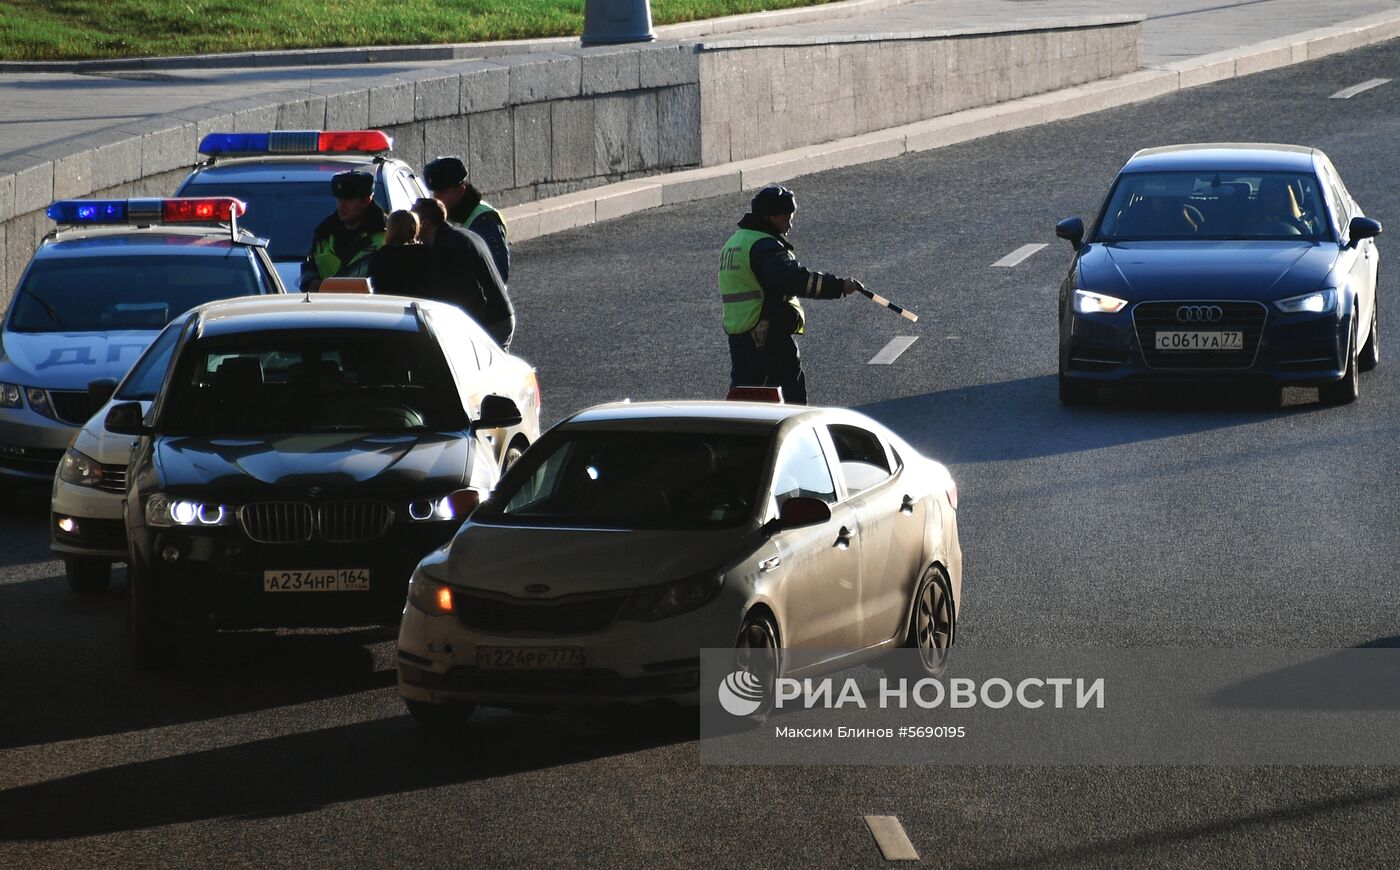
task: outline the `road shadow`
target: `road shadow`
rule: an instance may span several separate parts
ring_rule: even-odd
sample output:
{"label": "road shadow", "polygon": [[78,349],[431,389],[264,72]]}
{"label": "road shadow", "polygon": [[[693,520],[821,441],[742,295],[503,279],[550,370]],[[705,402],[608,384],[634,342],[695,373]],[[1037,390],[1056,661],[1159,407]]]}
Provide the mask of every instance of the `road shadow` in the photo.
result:
{"label": "road shadow", "polygon": [[628,753],[696,738],[695,716],[633,714],[632,718],[582,711],[536,718],[489,710],[478,714],[458,737],[433,738],[405,716],[312,731],[94,771],[0,793],[0,841],[67,839],[221,818],[279,817],[309,812],[337,803],[435,788]]}
{"label": "road shadow", "polygon": [[0,486],[0,524],[5,528],[5,543],[0,548],[0,568],[48,561],[56,557],[49,551],[49,512],[50,486],[45,482],[5,480]]}
{"label": "road shadow", "polygon": [[939,461],[954,464],[1023,460],[1093,450],[1247,425],[1282,416],[1315,413],[1317,405],[1293,403],[1269,406],[1266,395],[1256,390],[1194,386],[1142,385],[1118,391],[1089,406],[1071,407],[1059,403],[1056,375],[1043,375],[934,392],[869,404],[856,408],[899,432]]}
{"label": "road shadow", "polygon": [[395,685],[391,645],[396,630],[388,627],[335,632],[303,633],[250,632],[207,635],[200,644],[185,647],[178,665],[163,673],[140,673],[131,668],[125,629],[125,572],[119,569],[107,594],[82,596],[69,591],[61,576],[0,585],[0,710],[0,749],[11,748],[219,718],[387,688]]}
{"label": "road shadow", "polygon": [[1211,706],[1228,709],[1267,711],[1400,711],[1400,637],[1385,637],[1372,640],[1355,648],[1337,650],[1327,656],[1284,666],[1260,675],[1241,680],[1211,695]]}

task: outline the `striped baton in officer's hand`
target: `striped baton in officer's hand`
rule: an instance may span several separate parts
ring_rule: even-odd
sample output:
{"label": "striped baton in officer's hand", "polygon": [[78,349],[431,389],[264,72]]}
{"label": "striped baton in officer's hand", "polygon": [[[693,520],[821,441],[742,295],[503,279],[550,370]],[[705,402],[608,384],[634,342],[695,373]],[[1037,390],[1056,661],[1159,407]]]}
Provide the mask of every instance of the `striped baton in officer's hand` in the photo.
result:
{"label": "striped baton in officer's hand", "polygon": [[846,279],[848,288],[864,295],[876,303],[907,319],[912,322],[918,322],[918,315],[865,288],[860,282],[853,279]]}

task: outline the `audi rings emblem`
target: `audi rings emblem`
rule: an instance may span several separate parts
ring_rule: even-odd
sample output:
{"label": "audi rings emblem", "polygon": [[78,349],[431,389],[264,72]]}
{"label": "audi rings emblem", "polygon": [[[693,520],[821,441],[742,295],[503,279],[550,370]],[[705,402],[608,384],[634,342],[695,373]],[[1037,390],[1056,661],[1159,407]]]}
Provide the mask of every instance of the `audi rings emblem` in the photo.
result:
{"label": "audi rings emblem", "polygon": [[1176,315],[1179,322],[1220,322],[1223,318],[1223,310],[1220,306],[1212,305],[1185,305],[1177,308]]}

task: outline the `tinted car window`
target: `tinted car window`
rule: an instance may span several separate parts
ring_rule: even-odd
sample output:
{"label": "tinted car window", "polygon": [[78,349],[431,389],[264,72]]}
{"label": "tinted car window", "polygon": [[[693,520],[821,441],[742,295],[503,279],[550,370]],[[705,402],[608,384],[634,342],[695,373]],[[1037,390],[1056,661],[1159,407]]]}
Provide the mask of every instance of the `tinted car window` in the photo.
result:
{"label": "tinted car window", "polygon": [[836,501],[835,486],[815,430],[808,428],[792,434],[785,441],[775,468],[773,492],[779,508],[789,498],[798,496],[817,498],[832,504]]}
{"label": "tinted car window", "polygon": [[1325,204],[1316,178],[1311,173],[1257,172],[1162,172],[1158,173],[1130,173],[1120,176],[1105,208],[1096,240],[1102,242],[1188,239],[1331,240]]}
{"label": "tinted car window", "polygon": [[[275,260],[300,259],[310,250],[314,229],[335,210],[336,203],[330,192],[330,181],[296,182],[279,180],[266,182],[203,182],[185,186],[181,196],[233,196],[243,201],[248,207],[245,216],[238,221],[253,234],[268,239],[268,253]],[[382,207],[386,199],[383,181],[377,187],[375,199]]]}
{"label": "tinted car window", "polygon": [[49,257],[35,260],[15,297],[8,329],[19,332],[76,332],[128,330],[156,331],[188,309],[209,301],[266,293],[272,290],[244,247],[234,247],[225,256],[201,255]]}
{"label": "tinted car window", "polygon": [[115,393],[115,398],[124,401],[153,401],[166,373],[173,350],[183,328],[183,324],[169,326],[163,331],[138,360]]}
{"label": "tinted car window", "polygon": [[494,515],[491,507],[477,516],[508,523],[580,527],[689,530],[730,527],[748,520],[752,515],[768,441],[763,436],[660,432],[603,432],[563,430],[531,448],[503,482],[488,504],[502,505]]}
{"label": "tinted car window", "polygon": [[848,491],[853,494],[869,488],[881,482],[890,476],[890,467],[882,442],[874,434],[860,428],[849,426],[830,426],[829,431]]}
{"label": "tinted car window", "polygon": [[156,427],[165,435],[235,436],[338,431],[452,431],[465,429],[468,422],[445,358],[435,343],[421,334],[370,330],[288,330],[217,337],[189,344],[179,358]]}

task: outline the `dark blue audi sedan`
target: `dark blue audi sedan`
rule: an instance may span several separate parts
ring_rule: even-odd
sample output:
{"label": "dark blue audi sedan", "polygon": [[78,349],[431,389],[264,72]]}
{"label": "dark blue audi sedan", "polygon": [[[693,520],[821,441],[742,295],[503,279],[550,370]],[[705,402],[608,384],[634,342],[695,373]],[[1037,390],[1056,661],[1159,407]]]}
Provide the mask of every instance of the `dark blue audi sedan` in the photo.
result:
{"label": "dark blue audi sedan", "polygon": [[1326,154],[1314,148],[1268,144],[1196,144],[1147,149],[1137,153],[1122,167],[1096,220],[1087,232],[1083,220],[1071,217],[1056,226],[1056,235],[1069,241],[1076,253],[1059,295],[1059,392],[1061,401],[1072,405],[1097,398],[1098,387],[1115,382],[1150,380],[1222,380],[1318,387],[1321,402],[1340,405],[1357,399],[1360,372],[1375,367],[1379,359],[1377,297],[1378,253],[1374,242],[1382,224],[1364,216]]}

